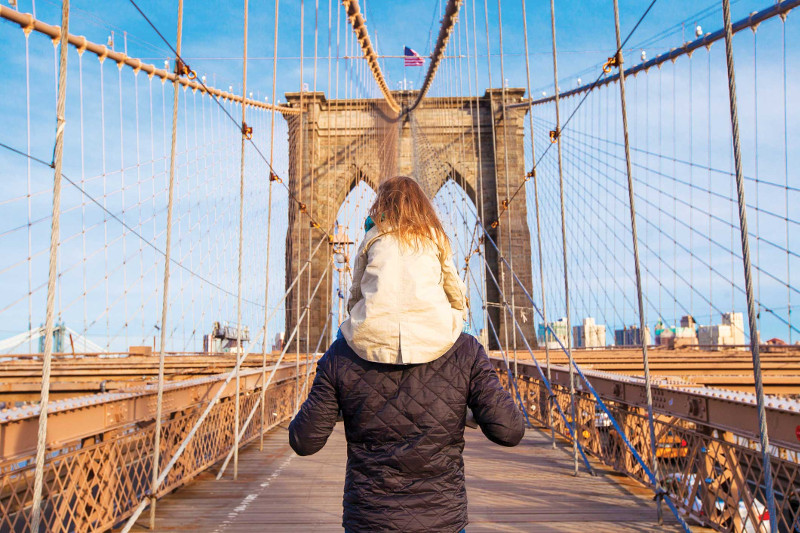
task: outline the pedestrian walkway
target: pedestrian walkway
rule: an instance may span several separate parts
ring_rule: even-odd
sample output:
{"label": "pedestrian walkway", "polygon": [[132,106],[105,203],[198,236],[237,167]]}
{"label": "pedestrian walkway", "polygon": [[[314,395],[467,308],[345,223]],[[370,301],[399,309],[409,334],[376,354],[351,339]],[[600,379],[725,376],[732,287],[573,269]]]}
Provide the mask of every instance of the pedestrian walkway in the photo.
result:
{"label": "pedestrian walkway", "polygon": [[[642,532],[656,528],[656,512],[651,492],[630,479],[599,468],[596,478],[582,473],[577,481],[572,475],[571,448],[561,443],[557,449],[552,449],[548,435],[537,429],[529,429],[522,443],[517,448],[504,448],[491,443],[477,430],[467,429],[465,455],[469,503],[470,533],[485,531],[521,532],[543,531]],[[266,437],[263,453],[258,451],[258,442],[253,443],[240,454],[239,480],[232,481],[229,469],[224,480],[214,481],[215,469],[203,473],[193,482],[160,501],[157,510],[157,531],[188,531],[225,533],[262,532],[341,532],[341,503],[346,453],[343,424],[339,423],[324,449],[314,456],[297,457],[289,447],[286,428],[278,428]],[[663,531],[679,530],[671,525]]]}

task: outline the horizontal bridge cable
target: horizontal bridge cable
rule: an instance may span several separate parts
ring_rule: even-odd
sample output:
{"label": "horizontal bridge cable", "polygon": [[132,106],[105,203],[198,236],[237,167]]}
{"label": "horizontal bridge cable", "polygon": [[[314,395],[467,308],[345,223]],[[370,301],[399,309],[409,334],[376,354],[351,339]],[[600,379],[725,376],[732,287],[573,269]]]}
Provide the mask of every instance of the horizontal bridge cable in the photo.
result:
{"label": "horizontal bridge cable", "polygon": [[[657,252],[650,247],[646,241],[640,241],[650,253],[659,258],[659,261],[684,282],[686,286],[712,307],[716,311],[721,314],[724,311],[713,305],[712,301],[690,284],[686,278],[671,265],[661,259]],[[724,279],[723,275],[700,258],[694,254],[691,250],[680,244],[672,237],[664,231],[662,227],[640,213],[639,215],[644,219],[646,223],[670,239],[693,257],[697,257],[702,264],[709,267],[712,271]],[[773,308],[766,306],[763,302],[757,301],[760,307],[794,330],[800,332],[795,328],[784,318],[775,312]],[[645,269],[652,278],[656,279],[660,287],[677,302],[677,298],[675,296],[645,264]],[[660,210],[660,208],[645,198],[637,195],[641,200],[655,208]],[[664,319],[659,309],[647,298],[649,304],[659,314],[660,318]],[[726,248],[712,239],[708,240],[730,253],[730,250]],[[597,184],[602,187],[602,185],[591,176],[583,172],[586,176]],[[686,314],[690,314],[690,311],[680,304]],[[612,213],[617,223],[622,224],[622,222],[618,219]],[[626,250],[630,251],[630,247],[622,243]],[[693,229],[681,221],[689,230]],[[784,281],[776,279],[778,281],[785,285]],[[775,278],[768,273],[765,274],[775,279]],[[670,215],[662,210],[661,211],[668,216]],[[617,198],[621,205],[623,202]],[[597,200],[592,194],[592,199]],[[699,235],[707,238],[704,234]]]}
{"label": "horizontal bridge cable", "polygon": [[[704,301],[710,305],[717,313],[724,314],[723,310],[714,305],[712,300],[702,293],[674,267],[660,258],[659,254],[654,251],[648,244],[646,240],[640,240],[640,242],[650,253],[659,258],[660,263],[664,265],[689,288],[689,290],[696,294]],[[656,224],[646,216],[640,212],[637,215],[658,232],[667,237],[678,247],[689,254],[691,258],[696,258],[699,262],[724,279],[724,275],[698,256],[689,248],[680,243],[676,238],[667,233],[660,224]],[[658,280],[659,286],[672,296],[675,302],[678,303],[677,297],[668,290],[647,266],[645,261],[644,266],[647,273],[652,277]],[[791,324],[759,301],[757,301],[760,307],[772,314],[786,325]],[[669,216],[669,214],[637,193],[637,198],[652,206],[660,212]],[[582,170],[582,174],[608,192],[611,192],[595,179],[595,178]],[[691,231],[695,230],[690,225],[673,216],[673,220],[677,221],[688,228]],[[625,249],[630,252],[630,247],[624,243],[615,232],[615,237],[620,241]],[[729,252],[731,251],[712,239],[707,239],[711,242]],[[646,296],[647,301],[656,311],[663,320],[660,310],[655,307]],[[623,227],[623,223],[611,212],[610,212],[615,221]],[[686,314],[691,314],[691,311],[685,308],[683,304],[679,304]],[[624,206],[624,202],[617,197],[612,195],[620,204]],[[744,292],[741,288],[735,287],[732,283],[732,287],[738,288],[740,292]],[[621,187],[623,185],[616,183]]]}
{"label": "horizontal bridge cable", "polygon": [[[702,170],[704,170],[731,177],[735,176],[734,172],[710,166],[706,164],[701,164],[675,157],[676,156],[667,155],[632,146],[630,150],[646,155],[655,157],[669,161],[679,163]],[[793,192],[800,192],[800,188],[777,183],[758,178],[748,176],[744,176],[744,180]],[[572,133],[593,139],[622,148],[622,144],[603,137],[595,136],[583,131],[571,130]],[[546,122],[544,118],[534,117],[534,119],[542,122]],[[748,208],[756,209],[754,205],[748,204]]]}
{"label": "horizontal bridge cable", "polygon": [[[166,255],[164,251],[159,248],[150,240],[146,238],[134,228],[129,225],[120,218],[120,216],[114,213],[107,208],[98,200],[86,192],[78,183],[74,181],[62,172],[61,176],[83,195],[113,219],[120,223],[125,229],[138,238],[149,247],[162,256]],[[171,259],[171,263],[176,265],[189,274],[221,292],[234,297],[236,294],[215,283],[184,265],[180,261],[175,259]],[[42,159],[28,154],[18,149],[12,147],[0,141],[0,147],[27,158],[31,160],[51,168],[51,164]],[[263,304],[255,301],[245,300],[247,303],[259,306],[263,308]],[[121,235],[115,239],[118,240],[123,237]]]}
{"label": "horizontal bridge cable", "polygon": [[[678,196],[672,195],[640,178],[633,178],[638,182],[662,196],[679,203],[693,210],[733,229],[738,229],[737,225],[687,201]],[[673,182],[727,201],[733,204],[737,203],[734,199],[712,190],[708,189],[640,164],[634,163],[635,166],[655,175],[668,179]],[[756,239],[792,256],[800,258],[799,254],[751,231],[747,233]],[[800,225],[800,222],[782,215],[777,214],[749,204],[747,208],[762,214],[771,216],[785,222]],[[566,137],[581,145],[592,148],[601,154],[620,160],[619,155],[600,149],[569,136]],[[583,150],[581,152],[590,156],[590,152]],[[733,250],[727,249],[725,250],[735,254]],[[596,161],[600,162],[599,158],[593,157]]]}
{"label": "horizontal bridge cable", "polygon": [[[741,254],[734,251],[723,244],[698,230],[695,226],[668,212],[637,192],[636,197],[672,220],[679,223],[691,232],[698,235],[736,258],[741,260]],[[681,244],[672,236],[666,233],[664,229],[650,220],[643,214],[638,215],[655,228],[663,235],[669,237],[693,257],[697,257],[700,262],[724,279],[724,275],[718,271],[688,248]],[[800,294],[800,289],[792,286],[786,281],[781,279],[758,265],[752,265],[756,270],[782,285],[791,291]],[[726,223],[735,228],[732,224],[706,212],[702,209],[689,204],[682,200],[666,193],[661,193],[669,198],[688,206],[692,209],[721,222]],[[752,236],[770,244],[782,251],[798,257],[799,255],[777,245],[752,233],[748,232]],[[578,155],[577,159],[586,164],[590,163]],[[610,180],[620,187],[624,186],[612,179]],[[614,196],[617,201],[625,205],[620,199]],[[577,153],[588,153],[577,149]],[[623,170],[614,167],[619,173]],[[584,172],[589,179],[593,178]],[[735,286],[742,292],[741,287]],[[595,181],[598,185],[602,186],[599,182]],[[597,162],[602,163],[597,157]],[[637,177],[636,181],[642,182]]]}
{"label": "horizontal bridge cable", "polygon": [[[547,154],[555,142],[558,142],[558,138],[574,117],[587,98],[590,93],[598,86],[605,75],[605,71],[601,70],[601,72],[592,84],[590,84],[581,99],[564,122],[556,132],[554,141],[547,145],[544,151],[534,163],[533,168],[523,177],[522,181],[511,196],[506,199],[498,213],[497,219],[498,221],[503,213],[507,210],[510,203],[517,197],[519,193],[524,187],[526,182],[533,176],[539,164]],[[621,44],[616,50],[612,58],[621,58],[621,51],[648,14],[651,10],[657,0],[652,0],[629,33]],[[520,107],[531,108],[531,102],[520,102],[522,103],[506,105],[505,109],[511,109],[515,107]],[[564,98],[571,93],[560,93],[559,98]]]}
{"label": "horizontal bridge cable", "polygon": [[[287,185],[284,180],[280,178],[272,165],[270,161],[256,144],[251,135],[248,136],[244,134],[244,128],[243,124],[236,120],[219,100],[216,95],[206,90],[213,100],[230,120],[237,128],[255,151],[270,171],[270,181],[276,181],[282,185],[286,191],[289,197],[298,207],[299,211],[307,217],[313,227],[324,232],[329,239],[333,238],[329,232],[322,228],[304,203],[300,201]],[[185,65],[182,57],[177,52],[170,42],[164,37],[151,20],[139,7],[134,0],[129,0],[130,2],[162,40],[175,54],[176,60]],[[291,110],[290,114],[303,115],[303,110],[299,109],[287,108],[265,104],[270,109],[279,110],[283,113],[285,109]],[[207,89],[205,83],[201,80],[200,85]]]}
{"label": "horizontal bridge cable", "polygon": [[[682,47],[673,49],[657,56],[652,59],[630,68],[624,71],[625,77],[649,70],[651,67],[660,65],[668,61],[672,61],[683,55],[687,55],[702,47],[708,47],[713,43],[724,38],[724,30],[720,29],[712,33],[708,33],[693,41],[685,43]],[[747,17],[736,22],[732,27],[734,34],[745,29],[757,27],[760,23],[777,16],[783,16],[796,7],[800,6],[800,0],[784,0],[775,3],[769,7],[751,14]],[[589,92],[599,86],[607,85],[618,80],[619,74],[614,74],[594,83],[585,85],[560,94],[561,99],[575,95]],[[554,96],[550,96],[526,102],[515,103],[508,106],[510,108],[544,104],[554,100]]]}
{"label": "horizontal bridge cable", "polygon": [[[194,90],[199,90],[213,96],[250,106],[265,109],[276,109],[283,113],[295,114],[301,111],[293,108],[275,105],[250,99],[243,95],[236,95],[208,86],[204,83],[184,78],[166,70],[157,68],[153,65],[144,63],[139,59],[130,57],[123,53],[110,50],[105,46],[88,41],[85,37],[68,34],[68,43],[75,47],[79,53],[86,51],[92,52],[102,60],[107,58],[116,62],[121,68],[123,65],[131,67],[135,72],[144,71],[149,77],[156,76],[165,81],[173,81],[177,79],[178,83]],[[32,14],[19,12],[9,7],[0,6],[0,18],[6,19],[19,25],[26,32],[35,31],[56,40],[60,39],[60,28],[34,18]],[[159,32],[160,37],[165,40]]]}
{"label": "horizontal bridge cable", "polygon": [[[648,268],[646,262],[643,265],[646,272],[652,277],[658,280],[659,286],[665,290],[669,296],[673,298],[677,302],[676,295],[661,283],[660,279]],[[622,239],[617,232],[612,232],[615,238],[622,246],[625,251],[632,254],[631,244]],[[664,318],[660,309],[651,301],[649,297],[645,295],[645,299],[650,306],[663,321]],[[602,240],[601,236],[593,225],[588,224],[586,225],[592,229],[593,234],[598,240]],[[616,254],[612,254],[617,265],[627,273],[625,266],[620,261]],[[621,287],[617,284],[617,288],[622,292],[623,296],[633,310],[633,304],[628,298],[625,292],[623,292]],[[620,226],[624,227],[624,224],[611,210],[610,213],[613,218]],[[640,240],[641,243],[649,252],[654,253],[645,240]],[[616,281],[618,276],[615,276],[609,271],[605,262],[603,262],[606,272]],[[598,204],[601,204],[599,200],[593,193],[589,192],[590,197]],[[591,248],[599,256],[600,255],[594,247],[591,239],[587,239]],[[686,314],[690,314],[690,311],[683,306],[683,304],[679,304]],[[572,207],[577,207],[577,205],[570,199]],[[683,277],[675,271],[675,273],[679,275],[683,281],[685,281]],[[594,182],[602,187],[595,179]],[[671,265],[666,265],[671,269],[672,269]],[[588,176],[591,179],[584,171],[583,174]],[[624,319],[620,321],[624,324]],[[619,200],[621,204],[623,202]],[[646,221],[649,222],[646,218],[645,216]]]}
{"label": "horizontal bridge cable", "polygon": [[[673,182],[712,196],[735,204],[736,200],[723,194],[668,174],[639,163],[632,163],[637,167],[661,177],[666,178]],[[705,166],[697,165],[675,158],[641,150],[631,147],[631,151],[639,151],[645,154],[660,157],[706,170],[721,173],[732,177],[734,174]],[[753,204],[747,204],[748,209],[796,225],[800,226],[800,220],[796,220],[765,209]],[[621,161],[625,160],[620,156],[607,150],[602,149],[571,135],[562,133],[565,137],[583,145],[591,148],[601,154],[609,156]],[[794,192],[800,192],[800,189],[777,184],[758,179],[745,177],[744,179],[760,184],[769,185]],[[583,132],[570,131],[574,134],[577,134],[614,145],[621,146],[617,143],[602,138],[589,135]],[[714,215],[709,215],[715,217],[715,219],[729,225],[733,224],[729,221],[722,219]],[[660,194],[674,198],[664,191]],[[649,185],[638,177],[637,180],[647,185]],[[787,251],[784,247],[780,250]],[[756,236],[753,232],[749,234]]]}
{"label": "horizontal bridge cable", "polygon": [[[631,310],[635,310],[634,303],[620,284],[619,277],[615,275],[610,269],[607,261],[600,261],[606,273],[613,281],[618,291]],[[585,269],[581,266],[582,264],[593,265],[586,253],[585,247],[577,244],[572,239],[568,244],[568,249],[583,257],[583,261],[577,261],[573,262],[573,266],[577,266],[579,271],[585,276]],[[585,237],[585,240],[591,250],[597,257],[601,256],[600,251],[595,247],[594,240],[586,233],[585,229],[587,226],[598,241],[602,242],[602,238],[594,225],[588,223],[578,225],[582,230],[581,235]],[[627,274],[629,274],[618,256],[612,253],[611,255],[615,263]],[[612,304],[613,309],[620,323],[625,323],[624,318],[616,308],[616,304]],[[630,245],[625,243],[616,232],[614,235],[627,251],[630,251]],[[567,200],[572,208],[579,212],[577,205],[570,196],[566,196]],[[571,237],[575,237],[576,233],[571,224],[567,227]],[[660,312],[648,299],[648,304],[649,302],[660,316]],[[551,195],[550,198],[553,206],[557,202]],[[597,275],[597,269],[591,267],[590,269]],[[543,191],[542,198],[546,197],[547,193]],[[588,310],[588,306],[584,305],[584,309]],[[597,302],[598,309],[600,307],[599,302]],[[599,285],[599,276],[597,279]],[[629,281],[633,282],[633,278]],[[608,252],[608,245],[606,244]]]}

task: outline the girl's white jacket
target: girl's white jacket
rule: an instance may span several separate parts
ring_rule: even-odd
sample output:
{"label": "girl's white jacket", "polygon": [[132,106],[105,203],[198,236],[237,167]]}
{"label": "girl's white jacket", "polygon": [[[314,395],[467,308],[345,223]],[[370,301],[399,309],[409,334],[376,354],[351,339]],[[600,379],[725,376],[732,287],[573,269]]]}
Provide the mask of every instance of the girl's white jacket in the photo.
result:
{"label": "girl's white jacket", "polygon": [[348,305],[350,315],[341,325],[341,332],[350,347],[363,359],[375,362],[394,364],[414,364],[430,362],[445,354],[458,339],[468,315],[466,290],[452,259],[433,239],[427,240],[416,249],[401,246],[393,231],[381,232],[378,227],[373,227],[366,234],[356,256]]}

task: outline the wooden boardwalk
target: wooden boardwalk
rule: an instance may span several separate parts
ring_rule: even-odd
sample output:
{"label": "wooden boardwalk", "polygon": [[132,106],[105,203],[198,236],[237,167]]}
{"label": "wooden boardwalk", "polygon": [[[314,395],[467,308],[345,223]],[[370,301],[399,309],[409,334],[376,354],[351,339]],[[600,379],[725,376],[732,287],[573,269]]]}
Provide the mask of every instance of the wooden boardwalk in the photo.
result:
{"label": "wooden boardwalk", "polygon": [[[470,523],[468,533],[484,531],[523,532],[543,531],[642,532],[658,529],[652,493],[629,479],[600,468],[596,478],[583,473],[577,479],[572,476],[571,448],[561,443],[557,449],[552,449],[548,435],[537,429],[529,429],[522,443],[516,448],[504,448],[490,443],[479,431],[467,428],[465,453]],[[227,533],[260,532],[341,532],[341,504],[346,451],[343,425],[339,423],[325,448],[314,456],[298,457],[289,448],[286,428],[279,428],[266,436],[264,452],[258,452],[258,443],[252,444],[240,454],[239,481],[233,482],[229,469],[224,480],[215,481],[215,468],[158,502],[156,531],[181,531]],[[668,525],[659,531],[679,531],[674,525]],[[139,526],[135,531],[150,531]],[[146,519],[141,518],[139,525],[144,526]]]}

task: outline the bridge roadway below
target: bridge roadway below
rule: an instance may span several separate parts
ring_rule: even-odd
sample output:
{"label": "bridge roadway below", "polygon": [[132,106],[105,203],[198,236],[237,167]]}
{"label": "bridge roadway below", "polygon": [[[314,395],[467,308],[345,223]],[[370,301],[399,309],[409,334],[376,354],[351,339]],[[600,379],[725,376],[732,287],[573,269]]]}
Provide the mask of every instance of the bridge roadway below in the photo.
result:
{"label": "bridge roadway below", "polygon": [[[561,441],[552,449],[549,434],[537,428],[528,429],[523,441],[516,448],[505,448],[489,442],[478,430],[467,428],[465,454],[470,523],[466,530],[470,533],[485,531],[522,532],[546,531],[643,532],[658,529],[652,492],[631,479],[594,464],[598,475],[592,478],[582,470],[577,479],[572,474],[571,445]],[[215,480],[216,466],[201,474],[193,481],[158,502],[155,532],[181,531],[227,533],[262,532],[341,532],[342,494],[345,471],[346,447],[343,424],[339,422],[324,449],[313,456],[299,457],[289,448],[286,424],[266,435],[263,452],[259,452],[257,440],[240,453],[239,480],[233,481],[230,467],[222,480]],[[680,531],[665,508],[666,526],[659,531]],[[133,531],[148,532],[146,511]]]}

